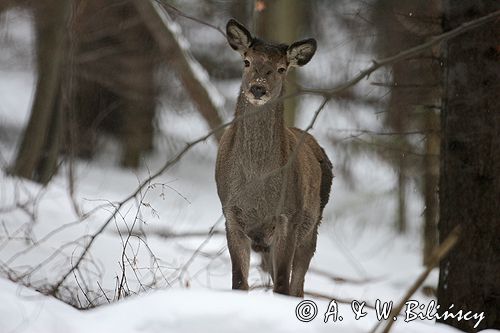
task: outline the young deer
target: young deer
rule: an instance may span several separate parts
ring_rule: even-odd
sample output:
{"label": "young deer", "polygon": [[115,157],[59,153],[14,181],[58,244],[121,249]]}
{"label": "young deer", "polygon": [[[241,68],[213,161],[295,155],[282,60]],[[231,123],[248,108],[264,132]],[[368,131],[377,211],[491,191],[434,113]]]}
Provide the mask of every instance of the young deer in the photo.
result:
{"label": "young deer", "polygon": [[[227,38],[230,46],[241,54],[245,65],[235,116],[240,119],[227,129],[221,140],[216,163],[216,180],[218,193],[226,220],[227,239],[232,265],[232,288],[247,290],[250,255],[250,248],[262,254],[264,268],[271,274],[275,292],[302,297],[305,275],[316,247],[317,232],[323,209],[328,201],[333,176],[331,162],[313,137],[299,129],[286,127],[284,123],[283,106],[284,85],[287,72],[291,67],[302,66],[309,62],[316,50],[316,41],[312,39],[301,40],[290,45],[269,43],[253,37],[244,26],[233,19],[227,23]],[[292,163],[284,167],[304,134],[303,140]]]}

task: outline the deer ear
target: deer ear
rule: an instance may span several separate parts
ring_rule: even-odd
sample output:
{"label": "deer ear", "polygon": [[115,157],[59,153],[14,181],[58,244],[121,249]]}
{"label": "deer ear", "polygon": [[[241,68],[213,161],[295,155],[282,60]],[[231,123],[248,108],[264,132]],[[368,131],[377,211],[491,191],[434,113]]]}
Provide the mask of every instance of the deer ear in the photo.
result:
{"label": "deer ear", "polygon": [[294,67],[302,66],[308,63],[311,59],[315,53],[317,46],[316,40],[311,38],[309,39],[303,40],[295,42],[288,47],[287,52],[287,59],[290,66],[296,66]]}
{"label": "deer ear", "polygon": [[249,48],[252,43],[253,38],[248,30],[241,24],[234,19],[230,19],[228,22],[226,27],[227,39],[231,47],[242,54]]}

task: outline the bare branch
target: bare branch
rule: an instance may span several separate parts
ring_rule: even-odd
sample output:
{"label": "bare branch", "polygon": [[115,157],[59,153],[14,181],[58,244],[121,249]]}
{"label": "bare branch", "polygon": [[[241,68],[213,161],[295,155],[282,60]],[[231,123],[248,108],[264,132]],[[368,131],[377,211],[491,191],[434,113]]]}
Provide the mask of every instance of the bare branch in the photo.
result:
{"label": "bare branch", "polygon": [[[215,128],[222,123],[219,110],[223,105],[223,101],[222,97],[216,89],[210,82],[208,78],[208,74],[192,55],[185,44],[187,43],[180,34],[180,29],[171,19],[166,11],[157,3],[152,0],[135,0],[134,4],[157,43],[164,57],[168,59],[178,74],[186,90],[196,105],[201,114],[205,119],[211,129]],[[220,139],[221,133],[216,133],[217,139]]]}
{"label": "bare branch", "polygon": [[372,66],[369,67],[361,72],[350,80],[333,88],[325,89],[312,89],[302,88],[294,95],[301,94],[313,94],[325,96],[325,98],[332,97],[349,88],[355,85],[363,79],[370,76],[374,72],[380,68],[406,59],[421,53],[430,48],[444,41],[446,41],[461,34],[479,27],[500,17],[500,9],[490,14],[468,22],[463,24],[456,28],[444,33],[431,38],[427,42],[400,52],[398,54],[378,60],[374,60]]}
{"label": "bare branch", "polygon": [[226,38],[226,34],[225,33],[221,28],[209,23],[195,17],[189,15],[183,12],[172,5],[168,3],[164,0],[153,0],[158,3],[168,11],[193,21],[211,28],[217,31],[221,34]]}

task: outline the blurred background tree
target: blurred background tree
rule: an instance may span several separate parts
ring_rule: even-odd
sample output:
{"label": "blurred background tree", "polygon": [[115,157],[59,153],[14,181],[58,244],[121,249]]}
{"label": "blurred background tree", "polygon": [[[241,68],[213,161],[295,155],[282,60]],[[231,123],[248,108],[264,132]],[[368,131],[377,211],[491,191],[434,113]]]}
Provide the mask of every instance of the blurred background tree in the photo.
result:
{"label": "blurred background tree", "polygon": [[[398,174],[398,212],[395,227],[401,234],[407,230],[406,205],[409,179],[414,177],[425,202],[423,235],[424,245],[424,262],[426,262],[437,243],[437,219],[438,215],[437,188],[439,164],[439,112],[442,92],[441,67],[442,61],[440,57],[439,46],[415,57],[396,63],[387,69],[390,77],[386,82],[371,83],[389,88],[388,102],[384,115],[384,122],[395,134],[389,141],[382,140],[381,145],[389,144],[394,148],[388,157]],[[372,3],[371,17],[376,33],[374,44],[375,53],[380,57],[385,57],[422,43],[431,36],[441,33],[440,17],[441,11],[439,2],[427,0],[412,1],[379,0]],[[415,134],[421,136],[415,140]],[[408,152],[418,152],[413,154]]]}
{"label": "blurred background tree", "polygon": [[[280,0],[272,1],[256,0],[254,7],[254,11],[253,24],[256,35],[268,40],[276,41],[289,44],[299,40],[305,36],[310,35],[308,29],[308,23],[311,19],[311,8],[312,2],[296,0]],[[297,109],[298,97],[293,97],[285,100],[285,121],[288,126],[294,126]],[[296,71],[292,70],[287,77],[288,81],[285,88],[288,93],[293,92],[297,88],[294,83],[298,80]]]}
{"label": "blurred background tree", "polygon": [[32,11],[35,24],[38,79],[31,115],[14,164],[11,169],[14,174],[46,184],[57,170],[59,153],[63,153],[68,157],[92,158],[98,147],[98,137],[104,134],[116,138],[122,145],[121,164],[126,167],[138,168],[142,156],[154,147],[156,105],[160,90],[156,74],[161,60],[176,72],[188,93],[212,129],[221,123],[217,108],[206,96],[200,96],[202,90],[193,73],[188,71],[186,63],[179,62],[180,54],[174,38],[170,43],[171,59],[165,57],[165,49],[162,57],[150,31],[132,1],[111,0],[107,1],[88,0],[28,2],[20,3],[4,1],[1,8],[5,9],[14,6],[22,6]]}

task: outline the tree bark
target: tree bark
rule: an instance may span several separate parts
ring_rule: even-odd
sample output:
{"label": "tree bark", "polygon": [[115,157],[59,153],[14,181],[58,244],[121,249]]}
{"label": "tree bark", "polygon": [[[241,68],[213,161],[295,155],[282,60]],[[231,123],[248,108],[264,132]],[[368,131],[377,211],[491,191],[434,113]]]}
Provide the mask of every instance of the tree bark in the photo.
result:
{"label": "tree bark", "polygon": [[[500,116],[498,108],[499,76],[500,70],[498,38],[500,28],[498,21],[461,35],[449,41],[446,48],[445,80],[446,84],[445,103],[441,120],[442,137],[440,175],[440,212],[439,229],[441,240],[458,224],[462,224],[464,235],[455,249],[441,262],[438,293],[438,300],[442,312],[454,304],[454,311],[460,309],[475,312],[484,312],[485,319],[474,329],[475,320],[440,319],[445,323],[467,332],[475,332],[488,328],[500,329],[500,223],[498,209],[500,201]],[[497,0],[445,0],[444,5],[444,29],[449,30],[465,22],[490,13],[500,8]]]}
{"label": "tree bark", "polygon": [[24,133],[12,172],[16,175],[46,184],[55,172],[56,168],[62,127],[60,126],[61,110],[57,102],[60,88],[60,79],[64,56],[65,33],[71,2],[67,1],[48,0],[37,6],[35,10],[36,42],[38,66],[38,77],[36,91],[29,121]]}

